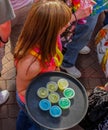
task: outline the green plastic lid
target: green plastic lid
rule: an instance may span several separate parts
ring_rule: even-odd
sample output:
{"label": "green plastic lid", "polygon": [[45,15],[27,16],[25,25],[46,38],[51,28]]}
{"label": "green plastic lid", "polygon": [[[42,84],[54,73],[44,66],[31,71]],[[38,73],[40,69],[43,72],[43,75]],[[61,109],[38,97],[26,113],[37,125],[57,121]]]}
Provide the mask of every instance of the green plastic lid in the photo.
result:
{"label": "green plastic lid", "polygon": [[63,109],[68,109],[70,107],[71,103],[69,99],[65,97],[62,97],[59,101],[59,106]]}
{"label": "green plastic lid", "polygon": [[74,89],[70,88],[66,88],[63,92],[63,95],[67,98],[71,99],[75,96],[75,92]]}

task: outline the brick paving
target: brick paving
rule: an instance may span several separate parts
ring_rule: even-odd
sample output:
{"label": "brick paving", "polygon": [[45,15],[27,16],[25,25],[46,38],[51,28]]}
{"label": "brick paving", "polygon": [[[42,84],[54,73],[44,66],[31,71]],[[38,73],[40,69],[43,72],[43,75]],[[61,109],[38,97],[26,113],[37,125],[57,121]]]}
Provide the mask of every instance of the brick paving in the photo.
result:
{"label": "brick paving", "polygon": [[[13,56],[10,51],[10,43],[9,41],[6,45],[5,50],[5,54],[2,61],[3,67],[2,74],[0,78],[0,88],[1,90],[6,89],[8,89],[10,93],[10,96],[7,102],[4,104],[0,106],[0,130],[16,130],[16,119],[18,112],[19,108],[16,102],[15,95],[15,69],[13,60]],[[93,38],[92,39],[89,45],[91,49],[91,50],[90,54],[86,55],[79,55],[77,63],[77,66],[82,73],[82,77],[79,80],[84,86],[86,89],[88,93],[96,86],[100,85],[104,85],[108,80],[108,79],[106,79],[104,74],[102,71],[100,66],[98,62],[97,55],[95,49]],[[83,129],[78,126],[75,127],[68,130],[81,130]]]}

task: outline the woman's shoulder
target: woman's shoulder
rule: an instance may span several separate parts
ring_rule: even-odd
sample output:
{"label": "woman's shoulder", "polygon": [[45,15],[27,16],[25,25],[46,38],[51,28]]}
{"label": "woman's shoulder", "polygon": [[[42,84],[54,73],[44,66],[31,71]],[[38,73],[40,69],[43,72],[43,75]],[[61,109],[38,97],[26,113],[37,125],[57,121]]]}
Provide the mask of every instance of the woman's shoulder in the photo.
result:
{"label": "woman's shoulder", "polygon": [[18,61],[18,64],[17,67],[18,65],[18,69],[19,71],[20,67],[23,72],[24,70],[28,72],[29,73],[34,73],[32,74],[39,73],[41,69],[41,68],[39,60],[33,57],[33,56],[29,54],[25,56],[25,57]]}

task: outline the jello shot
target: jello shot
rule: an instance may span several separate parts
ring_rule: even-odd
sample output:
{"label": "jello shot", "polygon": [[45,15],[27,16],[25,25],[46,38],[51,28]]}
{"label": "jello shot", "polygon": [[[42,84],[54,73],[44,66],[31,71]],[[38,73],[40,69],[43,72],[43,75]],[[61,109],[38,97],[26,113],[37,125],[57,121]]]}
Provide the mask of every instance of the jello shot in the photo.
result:
{"label": "jello shot", "polygon": [[74,89],[70,88],[66,88],[63,92],[63,95],[67,98],[71,99],[75,96],[75,92]]}
{"label": "jello shot", "polygon": [[51,116],[56,118],[61,116],[62,114],[62,110],[59,106],[55,105],[51,107],[49,111],[49,112]]}
{"label": "jello shot", "polygon": [[69,99],[65,97],[62,97],[59,101],[59,106],[63,109],[68,109],[70,107],[71,103]]}
{"label": "jello shot", "polygon": [[47,86],[48,91],[51,92],[57,91],[58,87],[57,83],[53,81],[49,81],[51,82],[48,82],[46,86]]}
{"label": "jello shot", "polygon": [[64,78],[60,78],[62,79],[59,79],[57,83],[60,90],[62,91],[68,87],[69,85],[68,81]]}
{"label": "jello shot", "polygon": [[58,93],[57,92],[53,92],[48,95],[48,99],[49,99],[51,103],[57,103],[59,101],[60,97]]}
{"label": "jello shot", "polygon": [[46,111],[50,109],[51,108],[51,104],[49,100],[47,99],[43,99],[39,102],[39,106],[41,110]]}
{"label": "jello shot", "polygon": [[48,92],[47,88],[43,87],[40,87],[37,92],[38,97],[42,98],[46,98],[48,96]]}

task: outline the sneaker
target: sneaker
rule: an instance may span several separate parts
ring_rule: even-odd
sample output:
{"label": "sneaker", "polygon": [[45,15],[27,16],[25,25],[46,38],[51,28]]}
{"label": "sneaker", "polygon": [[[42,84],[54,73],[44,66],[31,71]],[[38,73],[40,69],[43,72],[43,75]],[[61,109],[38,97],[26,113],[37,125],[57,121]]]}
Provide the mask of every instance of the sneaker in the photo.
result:
{"label": "sneaker", "polygon": [[0,105],[6,102],[9,97],[9,92],[6,90],[4,90],[0,92]]}
{"label": "sneaker", "polygon": [[81,54],[86,54],[90,53],[91,50],[90,49],[88,46],[84,46],[79,52]]}
{"label": "sneaker", "polygon": [[74,77],[76,78],[80,78],[81,76],[81,72],[74,66],[68,68],[66,67],[61,66],[61,69],[65,70],[66,72],[70,74]]}

